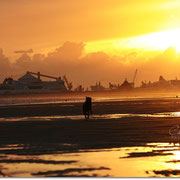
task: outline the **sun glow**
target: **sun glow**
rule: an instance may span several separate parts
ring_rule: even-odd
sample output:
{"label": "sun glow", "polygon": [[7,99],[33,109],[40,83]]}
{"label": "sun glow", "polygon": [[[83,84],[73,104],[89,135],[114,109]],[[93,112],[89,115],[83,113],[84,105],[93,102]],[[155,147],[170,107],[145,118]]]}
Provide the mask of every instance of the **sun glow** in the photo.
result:
{"label": "sun glow", "polygon": [[101,41],[97,42],[92,42],[87,44],[87,51],[99,50],[109,52],[115,51],[123,49],[131,49],[133,48],[142,50],[153,51],[162,50],[162,51],[170,47],[174,47],[178,53],[179,51],[180,53],[180,28],[178,28],[176,29],[168,30],[154,33],[148,34],[143,35],[134,37],[118,39],[114,40]]}
{"label": "sun glow", "polygon": [[164,50],[171,46],[175,47],[177,51],[180,51],[180,28],[177,29],[169,30],[155,33],[144,35],[132,38],[127,39],[122,41],[120,44],[122,45],[122,44],[125,40],[127,47],[132,47],[141,48],[139,49],[154,50]]}

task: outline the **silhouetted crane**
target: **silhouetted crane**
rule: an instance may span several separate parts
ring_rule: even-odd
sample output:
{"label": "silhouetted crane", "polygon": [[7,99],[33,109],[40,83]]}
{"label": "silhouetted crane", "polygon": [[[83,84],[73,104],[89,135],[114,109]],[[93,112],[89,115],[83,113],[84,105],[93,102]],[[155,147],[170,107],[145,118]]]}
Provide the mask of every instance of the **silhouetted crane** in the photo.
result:
{"label": "silhouetted crane", "polygon": [[71,90],[73,88],[72,83],[72,82],[69,83],[65,75],[64,74],[63,78],[68,88],[68,90]]}
{"label": "silhouetted crane", "polygon": [[34,75],[38,75],[37,76],[40,81],[40,78],[41,76],[53,79],[60,80],[62,78],[60,77],[56,77],[45,75],[39,73],[41,72],[36,73],[27,71],[27,73]]}

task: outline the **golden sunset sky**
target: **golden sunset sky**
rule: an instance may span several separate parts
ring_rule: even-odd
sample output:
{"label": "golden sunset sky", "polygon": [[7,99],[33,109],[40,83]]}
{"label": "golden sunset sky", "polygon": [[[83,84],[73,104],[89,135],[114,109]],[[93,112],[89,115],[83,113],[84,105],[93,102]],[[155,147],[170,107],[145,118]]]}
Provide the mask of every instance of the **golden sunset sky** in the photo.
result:
{"label": "golden sunset sky", "polygon": [[[0,28],[0,43],[4,50],[4,51],[9,53],[15,50],[32,48],[38,51],[46,51],[59,45],[66,41],[81,42],[85,42],[87,51],[106,50],[110,50],[111,48],[130,47],[134,47],[137,43],[141,48],[145,42],[145,48],[151,46],[153,37],[157,40],[156,35],[146,39],[146,35],[149,35],[153,33],[172,30],[180,28],[179,18],[180,20],[180,1],[176,0],[96,0],[27,0],[2,0],[0,3]],[[172,39],[165,43],[165,47],[163,46],[164,42],[156,42],[157,48],[164,48],[168,46],[171,46],[174,39],[174,33],[170,31],[170,35],[172,35]],[[145,39],[139,41],[138,37],[144,35]],[[160,39],[163,40],[166,36],[166,32]],[[175,42],[175,46],[180,46],[180,43]],[[130,38],[137,38],[132,40],[132,43]]]}
{"label": "golden sunset sky", "polygon": [[[138,69],[138,85],[143,80],[157,80],[160,73],[167,78],[180,78],[180,22],[180,1],[176,0],[0,0],[0,42],[0,57],[0,80],[10,75],[17,78],[26,71],[39,71],[53,75],[58,75],[66,74],[68,78],[77,84],[91,85],[97,81],[120,83],[127,77],[131,82],[135,69]],[[26,50],[33,49],[33,53],[23,53],[17,54],[13,51]]]}

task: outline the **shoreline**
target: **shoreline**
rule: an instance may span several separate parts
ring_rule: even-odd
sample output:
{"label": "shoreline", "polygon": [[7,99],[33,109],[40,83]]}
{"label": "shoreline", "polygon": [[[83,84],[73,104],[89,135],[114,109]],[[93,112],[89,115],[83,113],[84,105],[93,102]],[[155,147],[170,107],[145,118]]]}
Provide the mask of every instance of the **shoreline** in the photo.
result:
{"label": "shoreline", "polygon": [[104,91],[84,91],[80,92],[72,91],[48,92],[35,92],[17,93],[3,93],[5,94],[0,93],[0,98],[9,97],[28,97],[35,96],[33,97],[40,96],[49,96],[47,97],[57,96],[74,97],[78,96],[82,97],[87,96],[99,96],[106,97],[107,95],[111,97],[116,96],[145,96],[143,97],[152,96],[158,96],[159,98],[159,95],[168,96],[168,95],[173,96],[177,94],[180,94],[180,89],[170,89],[148,90],[135,89],[131,90],[116,90],[108,91],[110,90]]}
{"label": "shoreline", "polygon": [[[142,99],[144,100],[138,99],[134,100],[112,101],[108,100],[106,101],[93,102],[92,105],[93,113],[94,115],[113,114],[151,114],[167,112],[180,112],[180,99],[178,98],[167,99],[169,98],[165,99]],[[38,116],[42,116],[73,115],[81,115],[83,114],[82,110],[82,106],[83,102],[69,102],[55,103],[51,102],[53,103],[39,103],[25,104],[15,105],[17,104],[12,105],[0,106],[0,116],[1,118],[8,117],[25,117]]]}

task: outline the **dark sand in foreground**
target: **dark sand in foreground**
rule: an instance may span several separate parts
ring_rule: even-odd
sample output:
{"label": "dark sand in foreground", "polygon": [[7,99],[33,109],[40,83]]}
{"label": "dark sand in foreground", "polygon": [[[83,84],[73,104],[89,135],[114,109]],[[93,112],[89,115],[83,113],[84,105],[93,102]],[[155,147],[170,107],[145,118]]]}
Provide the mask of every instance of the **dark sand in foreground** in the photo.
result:
{"label": "dark sand in foreground", "polygon": [[[31,154],[36,153],[50,153],[58,150],[75,151],[81,149],[111,148],[114,147],[139,146],[151,142],[169,142],[174,141],[169,134],[169,130],[172,126],[180,123],[180,118],[176,117],[138,117],[135,115],[132,117],[126,117],[115,119],[91,119],[87,121],[81,119],[77,120],[65,119],[60,119],[56,118],[49,121],[44,120],[38,121],[33,121],[29,120],[23,121],[0,121],[0,142],[2,146],[6,144],[27,144],[30,149],[26,152],[27,149],[21,151],[24,153]],[[163,112],[171,112],[180,111],[180,99],[167,99],[165,100],[143,100],[135,101],[113,102],[99,102],[93,103],[94,114],[106,114],[137,113],[149,114]],[[6,118],[30,116],[40,116],[63,115],[82,115],[82,103],[69,103],[67,104],[55,104],[33,105],[24,105],[0,107],[0,116]],[[30,144],[43,148],[36,148],[35,153]],[[63,144],[73,144],[73,146],[66,147],[66,149],[63,148]]]}
{"label": "dark sand in foreground", "polygon": [[[163,99],[158,98],[154,99],[131,99],[123,101],[113,101],[93,102],[93,108],[94,114],[89,121],[84,120],[82,113],[82,103],[78,102],[21,105],[1,106],[0,109],[0,177],[56,177],[69,176],[73,177],[88,176],[95,176],[124,177],[179,176],[178,163],[179,163],[178,152],[179,146],[173,143],[179,143],[179,138],[172,138],[169,133],[170,128],[180,124],[180,98]],[[176,112],[177,116],[171,116],[171,112]],[[156,113],[163,113],[157,117]],[[127,116],[118,116],[125,114]]]}

